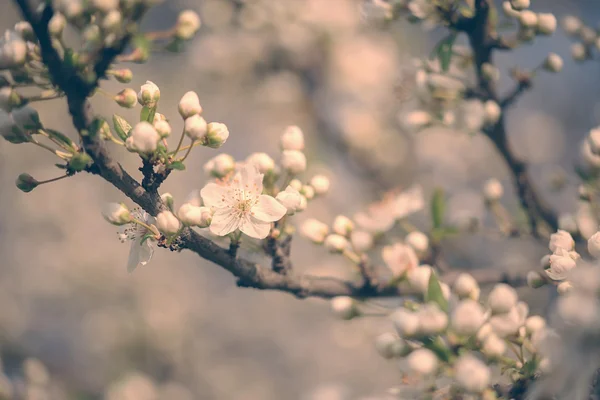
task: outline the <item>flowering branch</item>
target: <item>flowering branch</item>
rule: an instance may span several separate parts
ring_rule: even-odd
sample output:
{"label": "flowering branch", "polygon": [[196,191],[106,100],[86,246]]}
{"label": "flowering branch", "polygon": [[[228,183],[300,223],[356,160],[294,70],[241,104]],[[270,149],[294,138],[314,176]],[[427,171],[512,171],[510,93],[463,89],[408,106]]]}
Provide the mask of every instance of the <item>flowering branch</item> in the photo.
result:
{"label": "flowering branch", "polygon": [[[558,219],[555,213],[539,196],[527,171],[527,164],[515,155],[509,144],[503,115],[501,115],[497,122],[484,132],[491,140],[509,167],[521,204],[528,216],[531,232],[535,237],[540,236],[539,222],[544,221],[552,232],[558,228]],[[498,39],[490,18],[490,10],[491,4],[489,0],[477,0],[475,4],[475,13],[472,28],[464,32],[468,35],[470,45],[474,54],[475,65],[478,81],[479,90],[484,99],[498,101],[497,90],[492,79],[486,79],[483,70],[485,64],[493,64],[493,50],[498,48]],[[504,99],[499,102],[504,109],[516,100],[518,96],[531,86],[525,81],[519,81],[517,88]]]}

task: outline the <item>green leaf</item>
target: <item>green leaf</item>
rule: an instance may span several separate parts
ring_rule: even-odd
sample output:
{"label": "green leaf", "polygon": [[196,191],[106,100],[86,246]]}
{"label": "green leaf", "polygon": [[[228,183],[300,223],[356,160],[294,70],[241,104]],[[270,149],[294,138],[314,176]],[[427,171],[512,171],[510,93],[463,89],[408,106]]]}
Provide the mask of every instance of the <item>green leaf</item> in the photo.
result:
{"label": "green leaf", "polygon": [[461,231],[457,228],[452,226],[442,226],[444,227],[434,228],[431,233],[432,241],[435,242],[439,242],[449,237],[457,235]]}
{"label": "green leaf", "polygon": [[104,126],[106,122],[103,118],[95,118],[92,122],[89,128],[89,133],[92,137],[97,136],[104,127]]}
{"label": "green leaf", "polygon": [[452,353],[451,351],[440,337],[436,336],[437,337],[430,337],[424,338],[422,342],[424,347],[434,352],[439,359],[445,362],[449,362],[452,357]]}
{"label": "green leaf", "polygon": [[169,168],[177,170],[185,170],[186,167],[185,166],[182,161],[175,161],[169,164]]}
{"label": "green leaf", "polygon": [[78,152],[73,154],[73,155],[69,161],[68,165],[71,170],[78,172],[83,170],[94,161],[92,159],[88,154],[84,152]]}
{"label": "green leaf", "polygon": [[70,149],[74,149],[74,142],[67,136],[58,131],[51,129],[45,129],[48,134],[54,139],[60,142]]}
{"label": "green leaf", "polygon": [[430,57],[431,58],[438,58],[443,72],[445,72],[449,69],[452,56],[452,48],[457,36],[457,33],[451,33],[440,41],[434,48]]}
{"label": "green leaf", "polygon": [[153,124],[156,111],[156,106],[154,107],[148,107],[144,106],[141,111],[140,118],[140,122],[141,122],[145,121],[150,123]]}
{"label": "green leaf", "polygon": [[132,126],[122,117],[114,113],[113,118],[113,124],[116,132],[120,139],[124,141],[127,139],[129,133],[132,128]]}
{"label": "green leaf", "polygon": [[437,188],[434,192],[432,197],[431,204],[431,210],[433,227],[434,229],[441,228],[443,224],[445,211],[445,197],[443,189]]}
{"label": "green leaf", "polygon": [[439,306],[443,311],[448,312],[448,303],[444,296],[438,279],[436,273],[432,271],[429,280],[427,292],[425,296],[425,302],[433,302]]}

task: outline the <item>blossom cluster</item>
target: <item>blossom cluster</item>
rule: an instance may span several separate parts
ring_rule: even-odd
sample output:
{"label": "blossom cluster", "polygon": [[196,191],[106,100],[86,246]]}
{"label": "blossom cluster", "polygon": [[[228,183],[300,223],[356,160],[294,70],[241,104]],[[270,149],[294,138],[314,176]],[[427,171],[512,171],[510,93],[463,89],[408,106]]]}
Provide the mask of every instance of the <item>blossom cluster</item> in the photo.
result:
{"label": "blossom cluster", "polygon": [[575,61],[582,62],[593,59],[594,53],[600,51],[600,32],[596,29],[586,24],[579,18],[572,15],[568,15],[563,18],[561,22],[562,27],[566,34],[572,38],[574,42],[571,46],[571,56]]}

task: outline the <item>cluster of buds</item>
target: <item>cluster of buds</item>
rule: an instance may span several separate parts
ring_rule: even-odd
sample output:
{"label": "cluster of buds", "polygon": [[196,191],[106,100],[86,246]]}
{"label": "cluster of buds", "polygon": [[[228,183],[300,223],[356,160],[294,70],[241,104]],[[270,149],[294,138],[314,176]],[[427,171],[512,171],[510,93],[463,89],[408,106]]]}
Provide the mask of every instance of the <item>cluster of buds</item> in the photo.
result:
{"label": "cluster of buds", "polygon": [[571,46],[571,55],[575,61],[582,62],[592,58],[594,51],[600,51],[600,32],[596,29],[585,24],[577,17],[569,15],[563,18],[561,22],[562,27],[567,34],[576,41]]}
{"label": "cluster of buds", "polygon": [[[450,288],[438,281],[436,275],[429,270],[413,283],[419,290],[423,290],[421,300],[405,300],[403,306],[385,313],[395,328],[395,332],[386,332],[376,338],[375,346],[380,355],[387,359],[404,359],[407,377],[422,378],[432,382],[439,378],[433,386],[428,385],[423,388],[428,394],[440,390],[447,390],[454,396],[474,396],[478,398],[494,398],[493,375],[496,366],[514,382],[529,380],[541,373],[548,373],[550,361],[540,353],[546,339],[552,333],[546,325],[546,321],[540,316],[528,316],[528,306],[519,300],[516,291],[508,285],[499,284],[494,287],[485,302],[479,301],[480,289],[475,279],[469,274],[461,274]],[[332,299],[332,311],[342,319],[355,318],[365,313],[362,302],[346,297]],[[368,304],[363,305],[368,311]]]}
{"label": "cluster of buds", "polygon": [[[109,130],[104,133],[103,138],[125,146],[128,151],[137,153],[157,166],[159,170],[178,169],[184,169],[185,165],[183,163],[194,147],[198,145],[216,149],[222,146],[227,140],[229,136],[229,130],[225,124],[217,122],[208,123],[201,115],[202,110],[197,93],[191,91],[184,94],[178,105],[179,114],[183,118],[184,128],[177,145],[174,149],[170,150],[167,138],[171,136],[172,128],[165,115],[158,112],[158,107],[161,94],[159,87],[151,81],[147,81],[137,93],[128,87],[115,96],[115,102],[124,107],[131,108],[138,104],[142,107],[140,121],[133,126],[124,118],[116,114],[112,117],[117,138]],[[190,145],[182,146],[185,136],[191,140]],[[180,158],[180,152],[186,151],[185,155]]]}

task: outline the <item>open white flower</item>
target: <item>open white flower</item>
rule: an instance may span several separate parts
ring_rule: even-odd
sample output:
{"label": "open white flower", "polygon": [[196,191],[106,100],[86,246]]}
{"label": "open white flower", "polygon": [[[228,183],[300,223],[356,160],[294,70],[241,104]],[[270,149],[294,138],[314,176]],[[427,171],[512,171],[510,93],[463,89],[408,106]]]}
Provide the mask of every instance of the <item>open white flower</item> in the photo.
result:
{"label": "open white flower", "polygon": [[[133,272],[138,265],[146,265],[152,257],[154,252],[154,244],[152,238],[147,239],[142,243],[144,236],[153,232],[141,225],[136,223],[132,223],[122,226],[118,236],[123,244],[127,241],[131,241],[131,246],[127,266],[128,272]],[[155,221],[154,217],[140,209],[135,209],[131,211],[131,216],[135,219],[142,222],[147,225],[152,225]]]}
{"label": "open white flower", "polygon": [[279,220],[286,214],[287,209],[273,197],[261,194],[263,187],[263,176],[253,164],[246,164],[228,181],[220,184],[214,183],[207,184],[200,192],[205,205],[211,207],[215,210],[210,227],[211,232],[220,236],[224,236],[239,229],[243,233],[253,238],[264,239],[270,231],[271,223]]}
{"label": "open white flower", "polygon": [[382,256],[385,262],[394,275],[395,276],[399,276],[410,270],[418,267],[419,261],[417,256],[412,247],[401,243],[396,243],[396,244],[384,247],[382,251]]}
{"label": "open white flower", "polygon": [[424,207],[424,199],[422,189],[420,186],[414,186],[402,192],[396,197],[395,212],[395,218],[400,219],[423,209]]}

